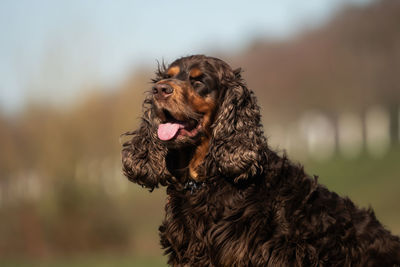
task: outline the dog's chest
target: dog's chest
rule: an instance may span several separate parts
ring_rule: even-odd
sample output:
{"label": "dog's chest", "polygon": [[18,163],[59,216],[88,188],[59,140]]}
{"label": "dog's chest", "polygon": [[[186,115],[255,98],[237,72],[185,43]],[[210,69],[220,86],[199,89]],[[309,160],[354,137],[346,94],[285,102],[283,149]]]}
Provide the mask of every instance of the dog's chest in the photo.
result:
{"label": "dog's chest", "polygon": [[242,261],[248,256],[245,250],[243,250],[243,242],[247,243],[247,236],[255,234],[249,232],[249,218],[243,215],[243,211],[234,208],[236,203],[232,202],[232,198],[226,198],[222,195],[203,194],[199,193],[189,193],[179,197],[171,196],[166,211],[167,211],[164,230],[161,234],[161,238],[170,241],[172,248],[176,248],[175,252],[181,258],[197,256],[193,258],[212,260],[210,258],[217,258],[227,264],[234,259]]}

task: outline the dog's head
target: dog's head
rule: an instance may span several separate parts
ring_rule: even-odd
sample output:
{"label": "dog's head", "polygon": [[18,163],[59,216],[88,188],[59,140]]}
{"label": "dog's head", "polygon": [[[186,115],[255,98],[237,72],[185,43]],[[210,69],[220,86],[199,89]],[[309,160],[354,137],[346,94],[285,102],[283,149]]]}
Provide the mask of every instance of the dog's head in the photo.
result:
{"label": "dog's head", "polygon": [[263,150],[265,143],[260,123],[260,112],[252,92],[247,89],[240,75],[240,70],[234,70],[225,62],[216,58],[196,55],[178,59],[167,67],[163,65],[159,67],[151,89],[145,101],[143,118],[139,130],[129,133],[133,138],[124,144],[122,155],[125,175],[131,180],[147,187],[154,188],[160,183],[164,185],[169,181],[174,180],[166,165],[166,159],[169,149],[179,150],[189,147],[194,147],[193,159],[190,164],[192,179],[204,179],[208,176],[220,175],[236,181],[260,174],[265,157]]}
{"label": "dog's head", "polygon": [[[158,71],[152,90],[153,98],[153,107],[156,117],[158,139],[163,140],[168,147],[179,147],[188,144],[197,144],[202,137],[211,135],[211,126],[219,102],[219,98],[224,88],[223,82],[229,79],[235,79],[234,73],[227,64],[220,60],[215,58],[207,58],[203,56],[193,56],[179,59],[174,62],[167,68],[164,67]],[[232,76],[221,78],[226,73]]]}

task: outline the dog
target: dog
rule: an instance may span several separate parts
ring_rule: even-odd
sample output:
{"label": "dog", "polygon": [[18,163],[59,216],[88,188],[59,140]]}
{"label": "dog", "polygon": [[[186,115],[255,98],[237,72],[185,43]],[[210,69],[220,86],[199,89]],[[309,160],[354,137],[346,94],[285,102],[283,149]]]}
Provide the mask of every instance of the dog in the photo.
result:
{"label": "dog", "polygon": [[168,198],[165,209],[166,215],[159,229],[162,246],[168,256],[168,264],[175,266],[400,266],[400,239],[386,230],[376,218],[373,211],[356,207],[350,199],[341,197],[317,182],[317,178],[307,175],[301,166],[293,163],[285,156],[280,156],[268,146],[260,120],[260,110],[253,92],[247,88],[240,69],[233,69],[222,60],[202,55],[195,55],[179,58],[167,67],[163,64],[159,65],[152,87],[145,99],[143,106],[143,115],[139,129],[125,134],[130,139],[123,144],[122,153],[123,172],[129,180],[151,190],[160,186],[166,186]]}

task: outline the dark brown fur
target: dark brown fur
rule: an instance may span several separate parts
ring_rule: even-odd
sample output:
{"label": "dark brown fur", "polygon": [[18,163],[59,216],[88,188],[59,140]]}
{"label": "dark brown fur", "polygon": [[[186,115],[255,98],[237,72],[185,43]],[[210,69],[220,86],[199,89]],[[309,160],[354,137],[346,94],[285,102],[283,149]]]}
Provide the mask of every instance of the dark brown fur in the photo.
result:
{"label": "dark brown fur", "polygon": [[[166,68],[160,67],[154,83],[171,83],[174,87],[174,93],[164,101],[158,101],[150,93],[145,101],[142,121],[138,130],[127,133],[132,138],[123,145],[122,156],[124,174],[132,181],[152,190],[160,185],[167,186],[168,202],[165,207],[166,215],[160,229],[161,243],[169,258],[168,263],[173,266],[400,266],[400,240],[383,227],[377,220],[372,210],[358,208],[347,198],[343,198],[317,183],[317,179],[307,175],[301,166],[293,164],[284,156],[279,156],[268,147],[260,122],[260,112],[254,96],[241,78],[239,70],[233,70],[224,62],[218,59],[199,55],[179,59]],[[157,135],[157,126],[167,118],[163,118],[165,108],[174,117],[180,120],[194,120],[203,124],[197,137],[160,141]],[[196,84],[190,74],[200,81]]]}

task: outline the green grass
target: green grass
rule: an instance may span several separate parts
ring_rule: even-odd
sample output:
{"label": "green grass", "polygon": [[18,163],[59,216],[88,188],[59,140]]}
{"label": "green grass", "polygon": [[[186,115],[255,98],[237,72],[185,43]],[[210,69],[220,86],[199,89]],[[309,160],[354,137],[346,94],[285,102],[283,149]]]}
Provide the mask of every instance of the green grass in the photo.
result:
{"label": "green grass", "polygon": [[[400,200],[400,147],[393,148],[384,157],[377,159],[364,155],[356,159],[350,160],[338,157],[326,162],[302,161],[308,174],[319,175],[319,182],[325,185],[331,190],[336,192],[343,196],[349,196],[358,206],[365,207],[371,206],[382,223],[395,234],[400,235],[400,210],[399,206]],[[134,266],[147,267],[166,266],[167,258],[162,256],[162,251],[159,244],[159,238],[157,229],[164,215],[165,193],[163,189],[157,189],[151,194],[137,186],[132,185],[126,195],[118,201],[119,208],[129,215],[128,226],[132,231],[131,249],[123,255],[94,253],[96,254],[71,257],[61,257],[51,254],[50,259],[42,260],[17,257],[12,258],[6,257],[0,258],[0,266],[11,267],[104,267],[113,266],[117,267]]]}

